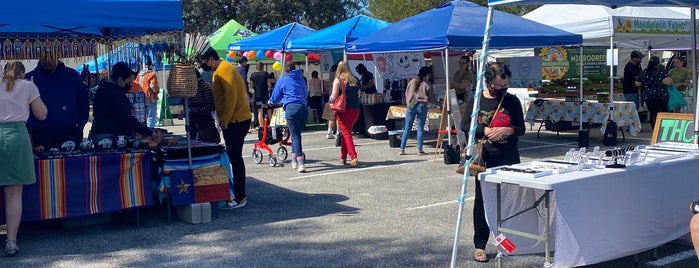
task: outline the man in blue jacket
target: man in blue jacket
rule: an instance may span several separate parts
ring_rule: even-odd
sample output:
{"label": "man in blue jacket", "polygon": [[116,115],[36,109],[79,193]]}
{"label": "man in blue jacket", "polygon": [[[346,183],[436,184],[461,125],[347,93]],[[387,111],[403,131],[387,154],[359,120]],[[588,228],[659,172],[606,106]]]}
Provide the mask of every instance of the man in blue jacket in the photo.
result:
{"label": "man in blue jacket", "polygon": [[60,148],[61,144],[67,141],[72,141],[78,144],[83,140],[83,129],[88,120],[89,113],[88,88],[76,70],[68,67],[56,59],[42,58],[34,70],[26,74],[25,78],[35,83],[48,109],[48,115],[45,121],[40,121],[30,114],[27,125],[31,128],[33,139],[33,146],[43,145],[46,149],[55,148]]}
{"label": "man in blue jacket", "polygon": [[271,97],[268,103],[275,103],[282,102],[288,127],[291,135],[292,143],[292,168],[300,172],[305,172],[305,155],[302,150],[301,137],[301,133],[307,120],[308,110],[306,98],[308,90],[300,69],[296,69],[293,62],[288,62],[285,66],[286,75],[280,78],[276,83]]}

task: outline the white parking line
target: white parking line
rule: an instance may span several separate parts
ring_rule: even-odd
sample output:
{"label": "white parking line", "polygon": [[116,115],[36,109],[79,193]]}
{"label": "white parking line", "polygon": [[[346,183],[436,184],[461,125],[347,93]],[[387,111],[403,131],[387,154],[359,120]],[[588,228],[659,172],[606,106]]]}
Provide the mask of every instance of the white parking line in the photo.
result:
{"label": "white parking line", "polygon": [[[446,205],[454,203],[457,203],[457,200],[451,200],[453,201],[449,201],[436,203],[425,205],[409,208],[406,209],[408,210],[412,210],[428,208],[438,206]],[[465,201],[472,201],[476,198],[474,197],[468,197],[470,198],[466,198]]]}
{"label": "white parking line", "polygon": [[696,254],[694,250],[686,250],[688,251],[681,252],[661,258],[657,260],[650,262],[646,263],[649,265],[660,267],[673,263],[681,261],[696,256]]}
{"label": "white parking line", "polygon": [[[416,163],[414,162],[409,162],[407,163],[398,164],[390,165],[380,165],[362,168],[350,168],[338,171],[331,172],[315,173],[314,173],[307,175],[288,178],[285,180],[294,180],[314,177],[330,175],[346,173],[361,171],[376,169],[392,167],[396,167],[406,165],[413,165]],[[432,160],[423,160],[426,162]]]}

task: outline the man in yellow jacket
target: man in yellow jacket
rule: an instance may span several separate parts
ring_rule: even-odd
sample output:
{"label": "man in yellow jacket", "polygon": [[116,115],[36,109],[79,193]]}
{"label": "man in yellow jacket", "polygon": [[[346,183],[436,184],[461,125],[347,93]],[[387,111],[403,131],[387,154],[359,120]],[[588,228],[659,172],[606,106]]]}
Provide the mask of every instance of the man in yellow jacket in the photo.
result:
{"label": "man in yellow jacket", "polygon": [[201,64],[209,66],[214,71],[212,81],[215,109],[222,132],[229,160],[232,166],[234,196],[231,202],[227,203],[222,209],[230,209],[241,208],[245,206],[247,202],[245,187],[246,177],[245,166],[242,155],[244,140],[250,126],[252,115],[250,111],[249,106],[247,91],[242,77],[233,65],[226,61],[221,60],[216,52],[213,48],[209,48],[202,56]]}

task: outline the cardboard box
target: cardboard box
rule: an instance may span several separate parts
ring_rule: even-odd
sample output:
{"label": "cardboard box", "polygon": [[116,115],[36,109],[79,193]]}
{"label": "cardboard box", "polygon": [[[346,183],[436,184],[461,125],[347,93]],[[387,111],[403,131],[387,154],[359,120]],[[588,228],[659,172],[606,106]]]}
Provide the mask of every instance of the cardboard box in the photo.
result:
{"label": "cardboard box", "polygon": [[180,206],[178,208],[178,217],[182,220],[186,222],[195,224],[202,223],[206,223],[211,222],[211,208],[210,203],[198,203],[194,204]]}

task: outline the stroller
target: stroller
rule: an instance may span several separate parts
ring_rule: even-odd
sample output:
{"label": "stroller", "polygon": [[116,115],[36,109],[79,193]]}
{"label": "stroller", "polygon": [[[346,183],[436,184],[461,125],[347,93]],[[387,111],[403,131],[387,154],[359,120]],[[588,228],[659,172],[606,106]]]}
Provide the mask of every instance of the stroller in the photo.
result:
{"label": "stroller", "polygon": [[[288,151],[285,146],[292,144],[289,141],[290,137],[290,133],[287,126],[269,126],[269,117],[266,115],[264,119],[263,126],[258,129],[258,142],[254,144],[252,156],[254,163],[258,164],[262,163],[264,157],[263,150],[267,152],[268,156],[268,162],[270,166],[275,167],[278,162],[282,162],[286,160],[288,156]],[[276,155],[274,154],[272,149],[269,145],[273,144],[278,144],[279,146],[276,151]]]}

